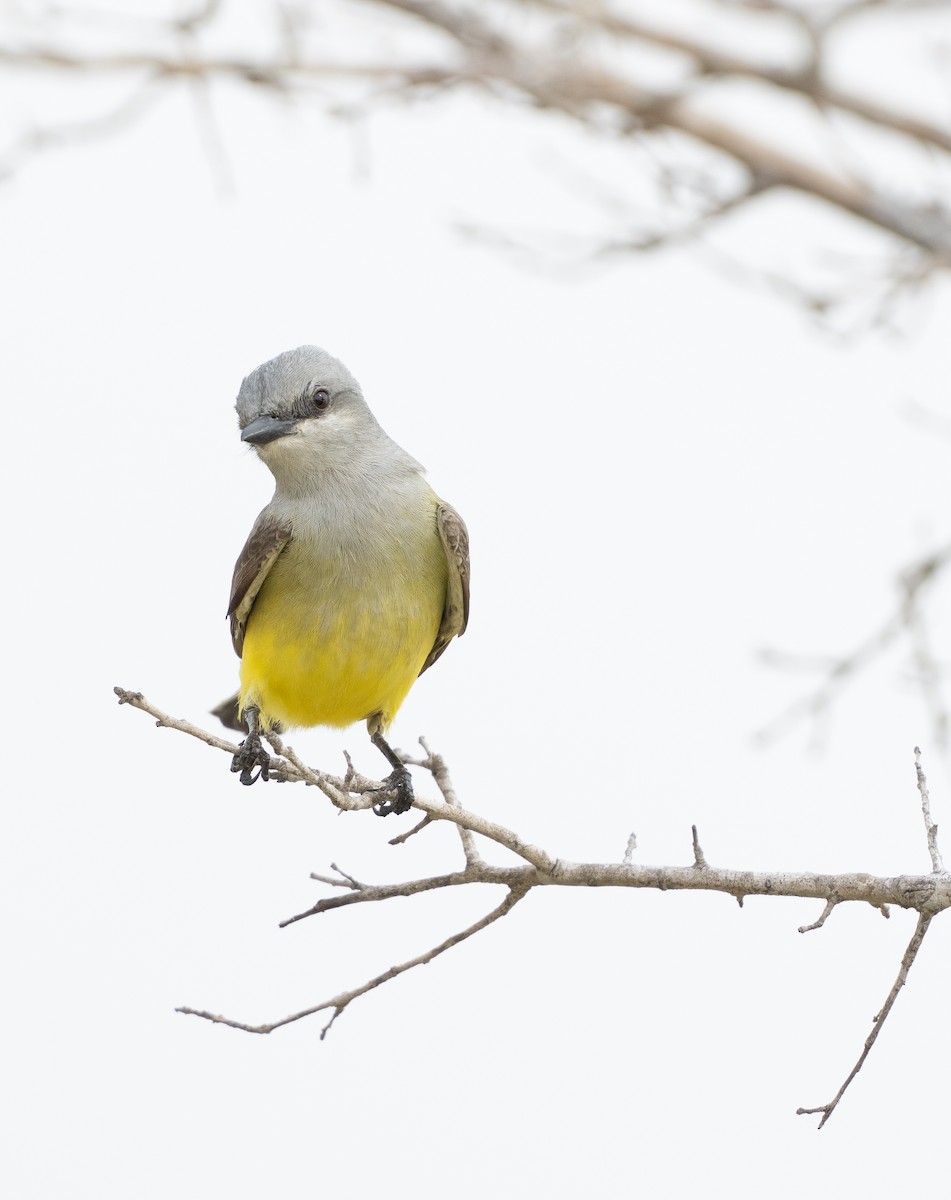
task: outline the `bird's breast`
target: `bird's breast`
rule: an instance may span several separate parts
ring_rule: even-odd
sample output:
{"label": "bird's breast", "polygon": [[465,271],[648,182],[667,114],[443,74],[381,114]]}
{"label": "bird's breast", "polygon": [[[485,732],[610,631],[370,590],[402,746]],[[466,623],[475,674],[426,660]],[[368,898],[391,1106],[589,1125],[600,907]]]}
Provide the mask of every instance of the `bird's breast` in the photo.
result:
{"label": "bird's breast", "polygon": [[242,703],[256,703],[266,717],[289,725],[346,725],[379,712],[387,724],[411,687],[435,641],[445,604],[448,568],[436,526],[434,505],[431,512],[398,513],[388,521],[360,522],[326,520],[302,531],[298,523],[293,537],[268,573],[249,616],[242,659]]}

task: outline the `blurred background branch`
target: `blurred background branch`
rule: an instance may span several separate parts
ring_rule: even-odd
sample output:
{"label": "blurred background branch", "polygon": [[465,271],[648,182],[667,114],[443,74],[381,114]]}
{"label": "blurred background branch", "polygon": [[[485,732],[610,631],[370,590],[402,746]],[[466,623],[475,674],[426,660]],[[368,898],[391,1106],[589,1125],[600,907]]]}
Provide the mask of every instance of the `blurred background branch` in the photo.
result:
{"label": "blurred background branch", "polygon": [[[871,26],[878,36],[891,27],[919,42],[911,51],[931,61],[938,89],[946,84],[945,48],[929,40],[927,13],[937,5],[873,2],[823,6],[712,1],[664,9],[664,23],[643,17],[644,5],[578,0],[444,0],[373,0],[260,4],[260,28],[252,44],[234,44],[227,0],[194,7],[170,3],[146,17],[139,9],[9,3],[0,15],[0,69],[27,82],[37,111],[21,110],[1,163],[7,178],[39,151],[88,136],[111,135],[172,89],[231,82],[283,100],[309,95],[332,111],[349,112],[412,97],[439,98],[454,89],[477,89],[492,96],[498,108],[533,108],[541,118],[568,117],[593,137],[657,149],[665,162],[655,167],[658,205],[650,221],[604,239],[611,251],[635,252],[700,233],[712,222],[732,217],[773,189],[787,189],[865,222],[881,234],[892,287],[913,288],[951,263],[951,213],[945,200],[951,152],[947,97],[935,113],[888,97],[887,80],[871,79],[865,88],[843,81]],[[108,82],[123,93],[115,105],[82,121],[53,119],[45,114],[50,88],[71,108],[90,79]],[[888,139],[905,153],[910,168],[900,177],[882,177],[874,166],[873,139]]]}

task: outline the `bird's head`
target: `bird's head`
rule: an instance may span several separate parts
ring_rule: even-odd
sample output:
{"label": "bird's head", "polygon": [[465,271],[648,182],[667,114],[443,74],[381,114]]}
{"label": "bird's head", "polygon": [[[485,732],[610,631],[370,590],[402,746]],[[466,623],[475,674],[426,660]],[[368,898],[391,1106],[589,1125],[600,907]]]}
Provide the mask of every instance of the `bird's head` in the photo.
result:
{"label": "bird's head", "polygon": [[382,434],[363,397],[359,384],[343,364],[319,347],[302,346],[283,353],[256,368],[243,380],[236,403],[242,440],[253,447],[279,481],[334,464],[334,460]]}

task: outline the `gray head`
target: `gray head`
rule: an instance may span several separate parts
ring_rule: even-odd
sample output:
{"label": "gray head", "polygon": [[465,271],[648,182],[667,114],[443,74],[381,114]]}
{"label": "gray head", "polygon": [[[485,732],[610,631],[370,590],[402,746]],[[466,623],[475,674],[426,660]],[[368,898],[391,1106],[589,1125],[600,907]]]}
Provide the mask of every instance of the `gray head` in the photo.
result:
{"label": "gray head", "polygon": [[302,346],[281,354],[258,367],[243,380],[235,403],[243,439],[254,445],[261,445],[282,435],[275,431],[273,437],[266,436],[266,426],[248,436],[249,427],[264,417],[280,422],[296,423],[328,415],[332,409],[355,399],[360,407],[366,408],[359,385],[345,366],[322,349],[315,346]]}
{"label": "gray head", "polygon": [[276,475],[327,465],[350,450],[385,437],[365,403],[359,384],[343,364],[317,346],[303,346],[283,353],[255,369],[243,380],[236,402],[242,440],[253,446]]}
{"label": "gray head", "polygon": [[320,405],[312,403],[317,392],[325,391],[333,404],[342,393],[352,393],[362,398],[360,386],[345,366],[322,349],[315,346],[301,346],[281,354],[258,367],[243,380],[236,403],[241,429],[245,430],[250,423],[263,415],[301,420],[321,413]]}

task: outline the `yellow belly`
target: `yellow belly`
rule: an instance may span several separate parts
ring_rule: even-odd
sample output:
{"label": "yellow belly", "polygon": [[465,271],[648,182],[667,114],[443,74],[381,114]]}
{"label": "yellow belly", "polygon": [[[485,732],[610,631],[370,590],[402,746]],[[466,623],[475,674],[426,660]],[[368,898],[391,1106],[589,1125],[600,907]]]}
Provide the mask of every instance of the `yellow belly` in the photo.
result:
{"label": "yellow belly", "polygon": [[241,706],[258,705],[265,727],[278,720],[287,727],[322,725],[342,727],[379,714],[379,725],[385,729],[407,695],[435,641],[445,603],[447,571],[444,553],[437,535],[413,562],[387,562],[378,570],[315,561],[309,549],[292,542],[274,564],[256,598],[246,629],[241,671]]}

